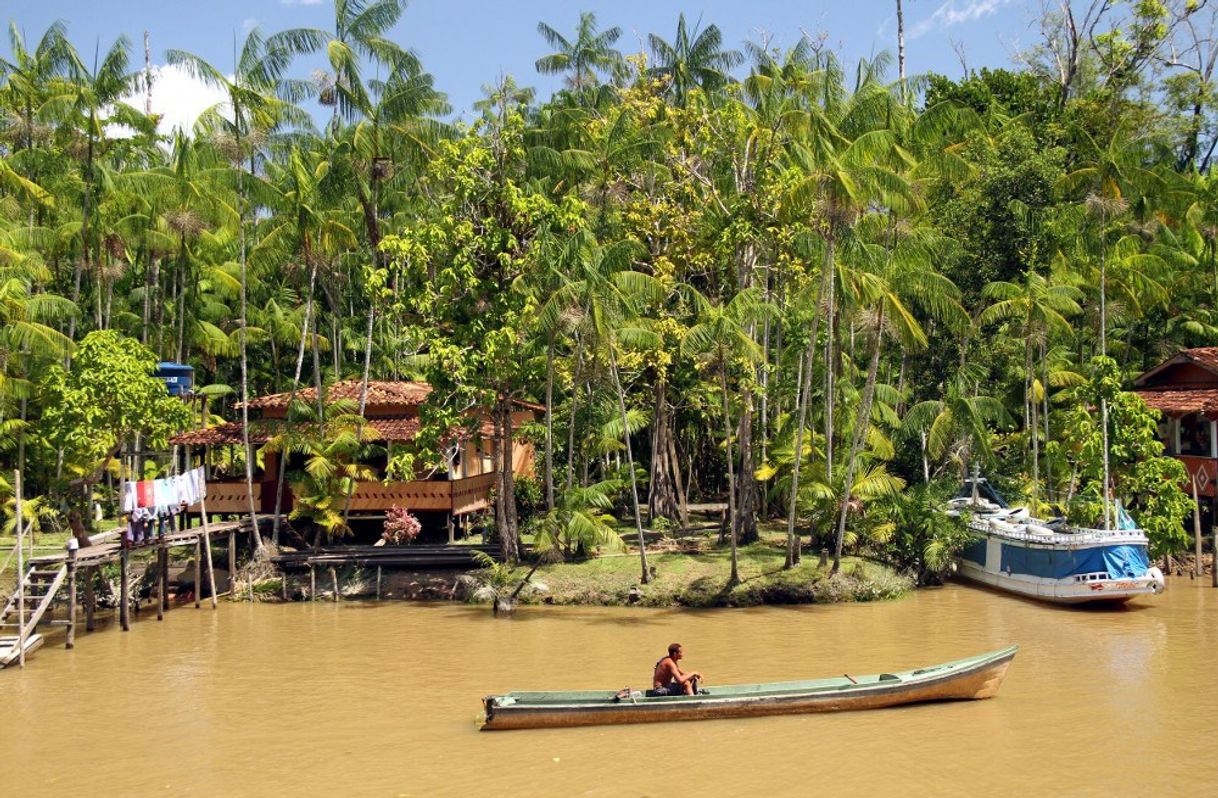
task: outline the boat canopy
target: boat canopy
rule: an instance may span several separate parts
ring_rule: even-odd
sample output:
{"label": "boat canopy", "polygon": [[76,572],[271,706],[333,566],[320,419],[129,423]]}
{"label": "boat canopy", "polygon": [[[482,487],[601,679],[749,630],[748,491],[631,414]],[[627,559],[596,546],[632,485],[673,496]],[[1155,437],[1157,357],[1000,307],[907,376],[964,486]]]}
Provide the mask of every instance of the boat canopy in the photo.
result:
{"label": "boat canopy", "polygon": [[1146,546],[1133,544],[1089,547],[1078,549],[1055,549],[1033,548],[1003,543],[1001,557],[1001,570],[1008,573],[1055,579],[1061,579],[1080,574],[1106,572],[1110,578],[1116,579],[1141,577],[1150,569]]}
{"label": "boat canopy", "polygon": [[971,498],[974,480],[977,484],[977,496],[995,504],[1000,508],[1006,508],[1010,506],[999,492],[985,478],[969,479],[964,480],[962,486],[954,498]]}

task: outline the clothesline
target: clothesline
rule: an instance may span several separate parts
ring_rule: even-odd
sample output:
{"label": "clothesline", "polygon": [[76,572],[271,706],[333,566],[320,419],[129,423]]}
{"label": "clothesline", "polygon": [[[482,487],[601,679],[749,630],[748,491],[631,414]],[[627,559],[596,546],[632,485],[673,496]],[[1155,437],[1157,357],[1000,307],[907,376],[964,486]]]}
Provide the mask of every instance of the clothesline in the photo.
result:
{"label": "clothesline", "polygon": [[207,491],[205,470],[200,466],[180,474],[153,480],[130,481],[125,484],[122,506],[122,511],[129,514],[138,509],[153,510],[158,514],[177,512],[183,505],[188,506],[196,504],[206,497]]}

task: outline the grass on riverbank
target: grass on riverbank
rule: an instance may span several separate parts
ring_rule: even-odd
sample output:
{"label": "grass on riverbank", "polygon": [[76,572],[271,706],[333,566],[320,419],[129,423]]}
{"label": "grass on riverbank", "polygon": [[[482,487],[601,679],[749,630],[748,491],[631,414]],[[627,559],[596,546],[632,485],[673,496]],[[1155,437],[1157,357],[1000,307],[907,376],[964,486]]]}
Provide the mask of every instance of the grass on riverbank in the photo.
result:
{"label": "grass on riverbank", "polygon": [[[709,538],[687,539],[679,552],[669,543],[648,552],[648,565],[655,569],[655,577],[647,584],[641,584],[641,565],[637,550],[580,561],[541,565],[531,580],[545,585],[546,591],[522,591],[521,599],[528,603],[705,607],[879,600],[900,596],[914,587],[912,581],[883,565],[850,557],[843,559],[841,573],[830,579],[830,565],[820,567],[817,554],[805,553],[799,567],[785,571],[785,532],[763,529],[761,541],[737,548],[740,583],[729,590],[730,554],[728,547],[719,545]],[[518,581],[528,570],[522,567],[514,576]]]}

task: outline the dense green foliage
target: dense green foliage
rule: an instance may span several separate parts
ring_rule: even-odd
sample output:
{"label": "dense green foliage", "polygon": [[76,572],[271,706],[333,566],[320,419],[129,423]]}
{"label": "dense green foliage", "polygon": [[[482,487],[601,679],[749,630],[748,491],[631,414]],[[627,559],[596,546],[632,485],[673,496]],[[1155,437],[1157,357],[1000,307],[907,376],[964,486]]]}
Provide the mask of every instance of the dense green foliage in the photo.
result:
{"label": "dense green foliage", "polygon": [[[167,59],[223,91],[229,102],[203,114],[193,130],[158,136],[153,119],[115,99],[145,86],[122,38],[91,68],[58,25],[33,42],[12,26],[12,61],[0,63],[0,460],[25,469],[29,493],[66,510],[69,474],[96,480],[122,441],[154,445],[187,420],[147,386],[155,359],[189,361],[212,395],[243,397],[343,379],[428,379],[435,387],[417,445],[388,451],[391,474],[444,467],[454,428],[491,420],[497,460],[509,459],[513,401],[532,400],[548,408],[536,436],[544,502],[535,527],[551,546],[578,552],[608,541],[607,513],[659,528],[684,521],[688,502],[727,500],[732,551],[757,539],[757,519],[789,518],[788,566],[799,560],[799,534],[819,549],[867,551],[933,578],[958,542],[958,530],[924,511],[939,494],[906,486],[963,476],[975,461],[1028,487],[1029,499],[1093,521],[1103,473],[1094,404],[1101,391],[1110,410],[1113,489],[1167,553],[1182,546],[1180,467],[1156,455],[1153,419],[1122,386],[1176,348],[1211,343],[1218,327],[1218,196],[1209,170],[1218,132],[1210,43],[1189,36],[1218,19],[1215,8],[1191,2],[1079,3],[1073,18],[1048,15],[1022,69],[888,81],[886,55],[847,70],[821,41],[805,39],[786,53],[750,43],[739,53],[711,26],[678,18],[674,38],[652,34],[648,53],[620,55],[619,32],[586,13],[569,36],[542,22],[538,71],[566,76],[565,87],[544,101],[509,77],[488,87],[473,124],[448,124],[446,100],[410,49],[383,36],[404,12],[404,1],[335,0],[335,29],[246,34],[230,67],[171,50]],[[321,405],[299,435],[270,445],[308,458],[297,475],[298,512],[337,534],[362,453],[361,404],[352,408]],[[510,468],[499,475],[495,526],[511,559],[520,529]],[[304,81],[295,56],[322,49],[330,71]],[[237,470],[260,457],[248,443]],[[1061,35],[1086,22],[1090,37]]]}

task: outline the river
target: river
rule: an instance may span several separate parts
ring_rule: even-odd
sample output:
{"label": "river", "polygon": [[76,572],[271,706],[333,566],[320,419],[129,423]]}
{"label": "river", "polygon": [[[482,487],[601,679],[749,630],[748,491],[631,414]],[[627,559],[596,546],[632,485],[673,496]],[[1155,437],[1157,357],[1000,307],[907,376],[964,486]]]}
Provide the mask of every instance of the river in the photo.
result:
{"label": "river", "polygon": [[[174,608],[160,624],[146,611],[127,634],[110,625],[78,638],[75,651],[66,652],[59,637],[32,658],[24,672],[0,671],[0,796],[300,795],[351,796],[1062,795],[1214,795],[1218,786],[1212,754],[1218,746],[1218,593],[1206,582],[1174,579],[1165,595],[1112,610],[1060,609],[957,584],[919,592],[898,601],[870,604],[710,611],[529,607],[510,620],[494,619],[484,607],[400,603],[222,604],[218,611]],[[997,699],[866,712],[613,727],[479,733],[480,697],[513,689],[646,686],[653,663],[671,641],[684,644],[686,666],[704,672],[708,685],[880,671],[936,663],[1016,643],[1021,647]]]}

